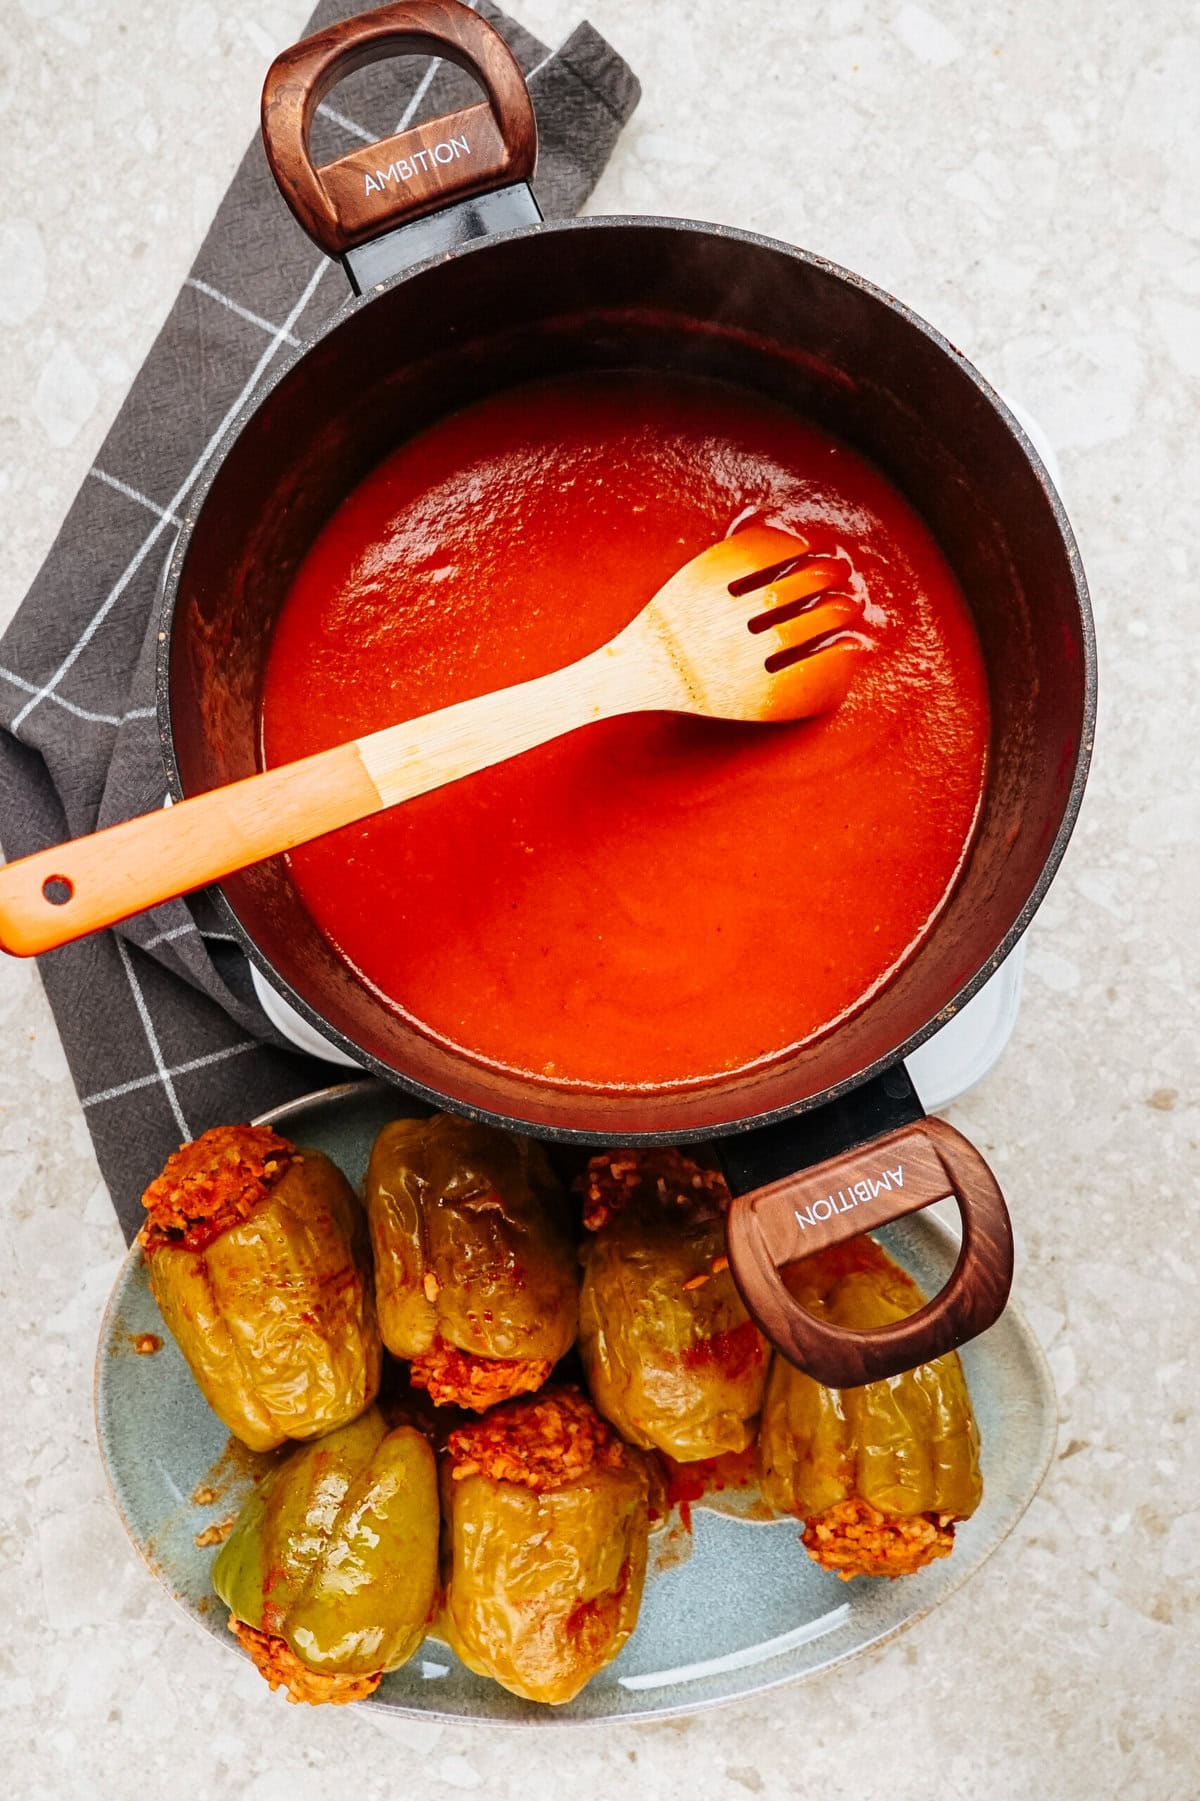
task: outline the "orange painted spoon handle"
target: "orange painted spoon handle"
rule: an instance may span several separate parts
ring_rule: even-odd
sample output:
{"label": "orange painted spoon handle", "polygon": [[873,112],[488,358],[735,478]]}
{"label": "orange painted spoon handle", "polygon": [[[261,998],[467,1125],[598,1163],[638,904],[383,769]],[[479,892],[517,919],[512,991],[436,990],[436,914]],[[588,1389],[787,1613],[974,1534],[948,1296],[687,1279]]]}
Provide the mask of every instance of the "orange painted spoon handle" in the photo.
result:
{"label": "orange painted spoon handle", "polygon": [[[818,713],[838,704],[861,647],[837,641],[851,599],[831,596],[794,618],[795,584],[803,579],[805,600],[829,587],[841,565],[831,564],[740,597],[737,582],[807,550],[804,542],[771,528],[749,528],[708,548],[678,571],[614,640],[576,662],[514,686],[474,697],[328,750],[0,868],[0,949],[17,956],[45,952],[396,804],[525,752],[568,731],[624,712],[659,708],[731,718],[774,720]],[[781,619],[770,631],[753,623],[768,592],[776,597]],[[787,660],[809,640],[821,645],[833,628],[834,638],[795,664]]]}
{"label": "orange painted spoon handle", "polygon": [[28,956],[52,949],[376,811],[380,805],[379,791],[364,767],[357,744],[350,743],[184,801],[163,812],[135,818],[74,841],[50,848],[0,868],[0,948],[12,955]]}
{"label": "orange painted spoon handle", "polygon": [[0,867],[0,951],[27,956],[50,950],[398,803],[513,756],[597,717],[679,698],[655,679],[658,666],[631,670],[613,646],[545,676],[456,704],[268,771]]}

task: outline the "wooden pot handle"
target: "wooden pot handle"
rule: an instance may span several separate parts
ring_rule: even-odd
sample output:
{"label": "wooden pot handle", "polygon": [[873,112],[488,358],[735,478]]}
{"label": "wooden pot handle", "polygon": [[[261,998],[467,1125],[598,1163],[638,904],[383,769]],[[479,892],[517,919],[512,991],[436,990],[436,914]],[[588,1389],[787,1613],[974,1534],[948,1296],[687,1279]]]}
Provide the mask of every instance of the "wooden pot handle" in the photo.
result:
{"label": "wooden pot handle", "polygon": [[[732,1200],[726,1225],[731,1270],[749,1312],[780,1353],[819,1382],[834,1388],[852,1387],[897,1375],[960,1346],[992,1325],[1004,1309],[1013,1277],[1013,1245],[1010,1219],[999,1186],[983,1158],[965,1138],[942,1120],[928,1119]],[[956,1200],[962,1220],[962,1248],[948,1284],[914,1315],[893,1324],[864,1330],[839,1327],[817,1318],[793,1298],[779,1273],[787,1264],[950,1196]]]}
{"label": "wooden pot handle", "polygon": [[[330,255],[340,255],[401,224],[489,190],[531,179],[536,162],[537,140],[535,117],[520,67],[504,40],[484,19],[457,0],[405,0],[333,25],[280,54],[267,73],[262,96],[262,132],[268,161],[288,205],[307,234]],[[312,163],[309,146],[311,123],[318,104],[338,81],[360,68],[395,55],[437,55],[476,76],[489,98],[460,112],[417,125],[318,168]]]}

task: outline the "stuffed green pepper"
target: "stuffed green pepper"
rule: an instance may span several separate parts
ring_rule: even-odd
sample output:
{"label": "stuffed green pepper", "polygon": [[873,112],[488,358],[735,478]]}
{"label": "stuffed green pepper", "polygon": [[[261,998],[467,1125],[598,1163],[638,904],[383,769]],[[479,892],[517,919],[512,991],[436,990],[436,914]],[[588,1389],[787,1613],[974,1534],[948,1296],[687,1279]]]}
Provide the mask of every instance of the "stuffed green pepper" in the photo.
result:
{"label": "stuffed green pepper", "polygon": [[383,1128],[373,1147],[365,1186],[375,1266],[376,1300],[383,1342],[394,1355],[410,1363],[412,1381],[438,1404],[452,1404],[476,1411],[540,1386],[575,1340],[578,1314],[578,1269],[565,1218],[565,1199],[538,1143],[443,1113],[424,1120],[400,1119]]}
{"label": "stuffed green pepper", "polygon": [[[846,1579],[859,1575],[899,1577],[951,1553],[956,1523],[972,1515],[982,1496],[978,1432],[959,1357],[952,1352],[895,1378],[840,1391],[824,1387],[778,1356],[768,1382],[759,1440],[760,1492],[773,1509],[805,1520],[804,1544],[815,1561]],[[870,1237],[861,1237],[793,1264],[783,1274],[790,1293],[816,1316],[850,1328],[873,1328],[910,1316],[924,1303],[920,1289]]]}
{"label": "stuffed green pepper", "polygon": [[522,1698],[554,1705],[570,1701],[618,1652],[636,1625],[646,1570],[648,1531],[648,1475],[640,1454],[621,1443],[576,1390],[562,1389],[501,1405],[481,1419],[451,1433],[442,1472],[444,1605],[437,1629],[467,1666]]}
{"label": "stuffed green pepper", "polygon": [[407,1424],[390,1431],[374,1406],[354,1422],[297,1449],[265,1477],[243,1509],[213,1566],[213,1586],[230,1610],[229,1626],[272,1688],[284,1687],[291,1701],[345,1703],[371,1694],[385,1672],[403,1665],[421,1643],[433,1614],[437,1589],[439,1510],[436,1463],[426,1438]]}
{"label": "stuffed green pepper", "polygon": [[155,1299],[208,1404],[232,1433],[253,1450],[268,1450],[290,1439],[308,1439],[353,1419],[373,1401],[380,1383],[381,1351],[369,1272],[369,1249],[361,1207],[341,1172],[320,1152],[300,1151],[268,1127],[216,1127],[176,1152],[142,1197],[149,1216],[140,1236]]}
{"label": "stuffed green pepper", "polygon": [[611,1152],[592,1159],[582,1183],[586,1237],[580,1309],[580,1349],[590,1391],[597,1408],[631,1444],[662,1451],[679,1462],[692,1462],[746,1449],[753,1439],[768,1369],[768,1348],[741,1301],[724,1256],[723,1214],[728,1195],[722,1176],[673,1150]]}

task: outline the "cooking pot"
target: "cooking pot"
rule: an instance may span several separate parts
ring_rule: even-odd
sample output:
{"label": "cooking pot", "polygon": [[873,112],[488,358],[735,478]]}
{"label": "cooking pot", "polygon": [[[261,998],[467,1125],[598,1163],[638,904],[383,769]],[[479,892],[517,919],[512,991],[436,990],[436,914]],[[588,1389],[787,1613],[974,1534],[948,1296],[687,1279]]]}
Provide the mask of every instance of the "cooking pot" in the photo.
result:
{"label": "cooking pot", "polygon": [[[344,264],[355,294],[315,342],[269,376],[233,425],[192,500],[164,582],[158,712],[172,795],[185,797],[250,774],[258,767],[260,690],[271,632],[293,577],[329,514],[387,452],[437,418],[497,390],[546,374],[635,367],[703,374],[761,392],[836,433],[878,464],[928,521],[952,566],[976,621],[989,679],[992,726],[986,799],[958,884],[935,925],[903,970],[843,1025],[769,1064],[666,1091],[582,1091],[486,1066],[422,1031],[355,978],[307,914],[282,856],[226,879],[217,895],[232,928],[269,983],[319,1030],[369,1068],[433,1103],[550,1139],[616,1143],[711,1141],[735,1196],[727,1222],[731,1266],[748,1308],[781,1351],[823,1382],[843,1387],[907,1369],[982,1332],[1002,1311],[1012,1278],[1012,1235],[1000,1189],[977,1151],[945,1122],[926,1120],[902,1060],[981,986],[1027,926],[1061,858],[1079,806],[1090,752],[1095,700],[1094,646],[1084,574],[1059,498],[1020,426],[965,358],[899,301],[818,257],[748,232],[673,219],[613,217],[544,224],[528,184],[537,154],[535,120],[518,66],[498,34],[456,0],[412,0],[336,25],[279,56],[263,89],[263,130],[269,160],[287,202],[314,240]],[[911,1319],[866,1333],[836,1329],[798,1308],[779,1273],[792,1259],[950,1195],[963,1219],[963,1251],[949,1285]],[[345,74],[374,60],[407,53],[439,54],[475,74],[486,99],[315,169],[308,132],[317,103]]]}

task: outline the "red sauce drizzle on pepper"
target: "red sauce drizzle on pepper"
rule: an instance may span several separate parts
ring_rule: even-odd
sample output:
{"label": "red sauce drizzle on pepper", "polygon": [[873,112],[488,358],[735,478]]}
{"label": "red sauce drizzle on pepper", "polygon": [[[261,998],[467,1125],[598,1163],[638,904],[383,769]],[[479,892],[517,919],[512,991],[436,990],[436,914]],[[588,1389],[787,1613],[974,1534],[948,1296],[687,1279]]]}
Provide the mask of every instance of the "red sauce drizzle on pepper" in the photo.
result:
{"label": "red sauce drizzle on pepper", "polygon": [[699,1340],[687,1346],[681,1353],[681,1361],[689,1368],[718,1367],[733,1380],[748,1374],[760,1365],[763,1359],[762,1345],[753,1321],[747,1320],[740,1325]]}

